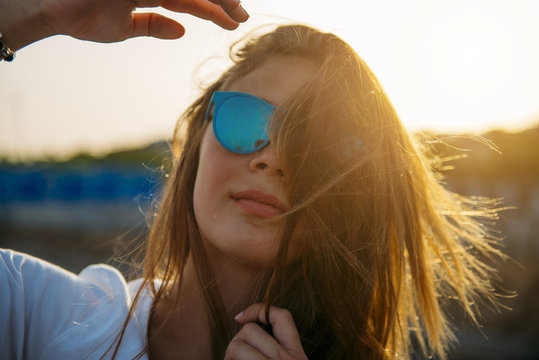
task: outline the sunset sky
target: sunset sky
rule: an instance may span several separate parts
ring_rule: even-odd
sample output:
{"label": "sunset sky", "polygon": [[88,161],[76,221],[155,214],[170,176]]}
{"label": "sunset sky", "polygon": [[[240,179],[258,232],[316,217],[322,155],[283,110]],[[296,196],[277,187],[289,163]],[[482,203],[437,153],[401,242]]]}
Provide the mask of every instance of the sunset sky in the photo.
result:
{"label": "sunset sky", "polygon": [[370,66],[381,82],[405,125],[412,131],[427,129],[448,132],[482,132],[496,127],[516,131],[539,123],[539,1],[476,0],[358,1],[343,0],[323,1],[301,0],[244,0],[243,5],[251,14],[251,19],[234,32],[228,32],[213,25],[186,15],[168,14],[186,26],[186,35],[180,40],[168,41],[145,38],[132,39],[119,44],[95,44],[60,36],[47,39],[20,50],[12,63],[0,63],[0,157],[22,158],[52,155],[65,157],[79,151],[99,153],[168,138],[172,132],[176,118],[198,93],[198,84],[213,80],[227,65],[227,49],[232,42],[261,24],[301,22],[335,33],[351,44]]}

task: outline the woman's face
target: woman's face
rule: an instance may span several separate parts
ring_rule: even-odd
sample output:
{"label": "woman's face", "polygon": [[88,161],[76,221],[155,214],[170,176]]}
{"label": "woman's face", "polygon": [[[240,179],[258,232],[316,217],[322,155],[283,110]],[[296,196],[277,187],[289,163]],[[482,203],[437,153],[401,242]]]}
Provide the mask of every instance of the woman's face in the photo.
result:
{"label": "woman's face", "polygon": [[[194,190],[194,211],[199,230],[210,257],[237,261],[250,266],[258,266],[267,264],[274,258],[277,249],[276,238],[283,221],[270,221],[273,217],[283,212],[273,206],[264,203],[268,196],[278,200],[285,207],[289,206],[285,193],[286,176],[277,160],[271,143],[257,152],[249,154],[238,154],[225,149],[217,140],[210,124],[206,129],[200,148],[200,155]],[[292,91],[302,85],[314,72],[314,66],[308,60],[289,56],[276,56],[270,58],[254,70],[232,82],[226,90],[251,94],[261,98],[278,107]]]}

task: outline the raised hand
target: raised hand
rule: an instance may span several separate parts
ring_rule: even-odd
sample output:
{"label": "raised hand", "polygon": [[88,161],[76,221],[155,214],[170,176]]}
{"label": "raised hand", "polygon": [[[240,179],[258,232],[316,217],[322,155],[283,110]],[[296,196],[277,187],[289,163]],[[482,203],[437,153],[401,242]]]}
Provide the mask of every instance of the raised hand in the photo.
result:
{"label": "raised hand", "polygon": [[210,21],[228,30],[234,29],[242,22],[247,20],[248,15],[237,0],[0,0],[0,30],[4,35],[7,44],[15,50],[41,38],[56,34],[63,34],[72,36],[80,39],[101,42],[115,42],[138,36],[149,36],[167,39],[181,38],[185,31],[182,25],[171,19],[156,13],[132,13],[136,8],[161,7],[175,12],[186,13]]}
{"label": "raised hand", "polygon": [[239,21],[245,21],[248,16],[242,11],[239,2],[227,1],[227,6],[219,4],[217,0],[213,2],[205,0],[69,0],[42,0],[42,11],[44,19],[56,32],[73,36],[82,39],[103,42],[114,42],[137,36],[151,36],[161,38],[177,38],[183,35],[184,31],[183,27],[175,21],[155,13],[132,13],[136,8],[161,7],[175,12],[188,13],[197,17],[212,21],[223,28],[231,30],[237,27]]}
{"label": "raised hand", "polygon": [[[288,310],[271,306],[269,314],[269,319],[265,319],[265,309],[264,304],[254,304],[235,317],[236,319],[243,326],[230,343],[225,354],[225,360],[247,360],[270,359],[306,360],[307,358],[303,350],[298,332],[291,314]],[[255,322],[258,321],[272,327],[273,337]]]}

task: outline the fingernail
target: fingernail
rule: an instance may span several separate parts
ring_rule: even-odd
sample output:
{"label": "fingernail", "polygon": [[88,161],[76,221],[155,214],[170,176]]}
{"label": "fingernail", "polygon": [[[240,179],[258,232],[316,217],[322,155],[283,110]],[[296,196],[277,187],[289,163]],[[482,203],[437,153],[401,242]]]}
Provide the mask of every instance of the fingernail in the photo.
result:
{"label": "fingernail", "polygon": [[243,311],[241,312],[234,317],[235,320],[239,320],[243,315],[244,313]]}
{"label": "fingernail", "polygon": [[241,13],[245,19],[246,20],[248,19],[250,15],[247,12],[240,4],[239,8],[238,8]]}

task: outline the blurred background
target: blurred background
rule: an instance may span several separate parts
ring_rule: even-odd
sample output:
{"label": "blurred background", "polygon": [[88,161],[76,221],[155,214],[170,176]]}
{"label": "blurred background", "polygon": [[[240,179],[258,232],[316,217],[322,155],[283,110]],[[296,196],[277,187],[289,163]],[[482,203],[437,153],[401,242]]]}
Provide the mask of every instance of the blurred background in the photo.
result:
{"label": "blurred background", "polygon": [[495,227],[504,238],[505,249],[511,260],[497,264],[504,288],[519,293],[515,298],[502,299],[507,308],[498,312],[484,309],[481,329],[455,314],[459,341],[450,359],[539,359],[539,266],[534,258],[539,255],[539,71],[539,21],[539,1],[476,0],[443,2],[430,0],[373,2],[336,0],[330,2],[245,0],[243,4],[253,17],[235,32],[227,32],[203,21],[164,12],[186,26],[186,36],[175,42],[141,38],[114,44],[94,44],[60,36],[43,40],[18,52],[15,62],[0,64],[0,247],[16,249],[48,260],[75,272],[95,262],[109,262],[128,274],[132,250],[142,244],[147,232],[147,219],[152,216],[170,156],[167,144],[178,116],[199,92],[199,87],[216,78],[229,64],[226,54],[231,43],[264,24],[302,22],[339,35],[352,45],[374,70],[409,131],[431,141],[440,156],[451,158],[446,176],[447,186],[456,193],[501,198],[514,209],[504,211]]}

